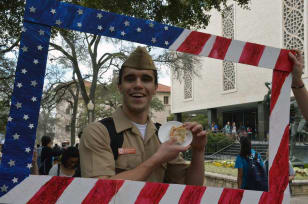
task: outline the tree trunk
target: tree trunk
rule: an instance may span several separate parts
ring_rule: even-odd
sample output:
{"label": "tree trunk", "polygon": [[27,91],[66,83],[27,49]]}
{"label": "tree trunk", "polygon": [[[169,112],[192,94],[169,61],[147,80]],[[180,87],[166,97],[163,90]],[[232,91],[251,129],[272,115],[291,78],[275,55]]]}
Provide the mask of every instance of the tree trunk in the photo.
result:
{"label": "tree trunk", "polygon": [[79,86],[77,85],[76,91],[76,95],[72,95],[74,101],[73,102],[73,111],[71,121],[71,146],[74,146],[75,145],[76,131],[76,121],[78,108],[79,94],[79,88],[78,88]]}

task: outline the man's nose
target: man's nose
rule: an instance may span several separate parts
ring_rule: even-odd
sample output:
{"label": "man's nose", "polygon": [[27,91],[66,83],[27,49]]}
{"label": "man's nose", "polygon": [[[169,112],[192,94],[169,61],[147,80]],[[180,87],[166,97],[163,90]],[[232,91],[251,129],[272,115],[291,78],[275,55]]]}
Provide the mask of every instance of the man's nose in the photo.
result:
{"label": "man's nose", "polygon": [[143,86],[142,80],[139,78],[137,78],[135,82],[135,87],[138,88],[142,88]]}

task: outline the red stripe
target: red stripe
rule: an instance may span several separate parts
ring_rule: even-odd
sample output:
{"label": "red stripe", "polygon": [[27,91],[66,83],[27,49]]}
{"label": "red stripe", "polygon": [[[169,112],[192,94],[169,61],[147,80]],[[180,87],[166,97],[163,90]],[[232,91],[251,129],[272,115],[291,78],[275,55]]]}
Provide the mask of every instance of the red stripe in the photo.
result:
{"label": "red stripe", "polygon": [[60,196],[61,196],[63,192],[72,181],[74,179],[71,177],[52,177],[49,181],[44,184],[39,190],[27,203],[30,204],[51,204],[56,203]]}
{"label": "red stripe", "polygon": [[263,53],[265,46],[247,42],[244,47],[240,58],[239,61],[239,63],[241,63],[256,66],[258,65]]}
{"label": "red stripe", "polygon": [[289,124],[288,124],[285,129],[280,145],[276,154],[269,172],[269,185],[270,192],[275,193],[283,193],[287,187],[289,179]]}
{"label": "red stripe", "polygon": [[208,57],[215,58],[215,59],[219,59],[223,60],[224,59],[228,49],[230,45],[232,40],[230,39],[218,36],[217,35],[215,42],[211,51]]}
{"label": "red stripe", "polygon": [[240,204],[243,197],[244,190],[234,189],[229,189],[225,188],[222,193],[219,200],[218,204],[231,204],[229,203],[236,204]]}
{"label": "red stripe", "polygon": [[137,198],[135,202],[135,204],[154,204],[159,203],[162,197],[163,197],[169,186],[169,184],[157,183],[146,183],[146,184],[141,191]]}
{"label": "red stripe", "polygon": [[293,51],[288,50],[284,49],[281,49],[280,53],[278,58],[274,69],[277,70],[282,71],[291,72],[292,70],[293,63],[292,62],[289,58],[288,53],[291,52],[294,54],[296,53]]}
{"label": "red stripe", "polygon": [[271,100],[270,109],[270,113],[271,113],[276,104],[278,99],[280,95],[281,89],[285,81],[289,74],[290,73],[278,71],[274,70],[273,72],[272,87]]}
{"label": "red stripe", "polygon": [[187,185],[184,190],[182,194],[178,204],[191,204],[191,203],[195,204],[199,204],[206,189],[206,187],[202,186],[189,186]]}
{"label": "red stripe", "polygon": [[284,193],[275,193],[267,192],[263,192],[259,200],[258,204],[281,204],[282,199],[284,195],[282,194]]}
{"label": "red stripe", "polygon": [[193,31],[192,31],[182,44],[180,46],[177,50],[177,51],[194,54],[199,54],[202,50],[204,46],[208,40],[211,36],[212,35],[204,33]]}
{"label": "red stripe", "polygon": [[82,204],[108,204],[113,197],[118,191],[120,189],[124,182],[124,180],[105,180],[99,179],[83,201]]}

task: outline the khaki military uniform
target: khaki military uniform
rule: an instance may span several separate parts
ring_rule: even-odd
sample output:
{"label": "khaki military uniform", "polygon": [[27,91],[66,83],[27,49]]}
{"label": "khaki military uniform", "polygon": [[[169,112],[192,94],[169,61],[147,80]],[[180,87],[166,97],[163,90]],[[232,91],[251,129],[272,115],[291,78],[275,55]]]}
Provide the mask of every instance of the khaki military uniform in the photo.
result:
{"label": "khaki military uniform", "polygon": [[[123,132],[124,141],[123,142],[122,148],[136,148],[136,154],[119,154],[118,158],[115,162],[110,143],[110,137],[106,128],[106,127],[99,122],[89,124],[84,130],[79,147],[80,153],[81,167],[82,177],[88,177],[111,176],[121,172],[133,169],[151,157],[157,150],[160,144],[157,136],[156,135],[156,128],[152,121],[148,120],[145,137],[145,139],[142,138],[141,134],[136,126],[132,124],[122,111],[122,107],[117,110],[112,116],[115,124],[116,132]],[[179,183],[183,184],[185,181],[185,176],[188,165],[185,162],[183,158],[179,155],[175,160],[163,164],[154,170],[147,180],[150,182],[158,182]]]}

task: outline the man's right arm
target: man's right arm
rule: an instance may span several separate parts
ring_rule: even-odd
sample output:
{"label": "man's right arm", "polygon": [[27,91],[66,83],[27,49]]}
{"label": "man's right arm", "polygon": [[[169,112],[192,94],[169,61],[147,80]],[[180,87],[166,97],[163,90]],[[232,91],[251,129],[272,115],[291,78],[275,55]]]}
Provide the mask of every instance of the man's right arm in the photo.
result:
{"label": "man's right arm", "polygon": [[184,147],[175,144],[175,140],[170,140],[162,144],[154,155],[133,169],[122,172],[118,174],[115,174],[115,163],[110,145],[110,139],[106,132],[105,127],[99,124],[92,124],[85,129],[81,138],[80,147],[80,153],[82,176],[87,177],[109,179],[118,179],[140,181],[145,181],[151,174],[160,164],[172,160],[178,156],[179,152],[186,151],[190,146]]}

